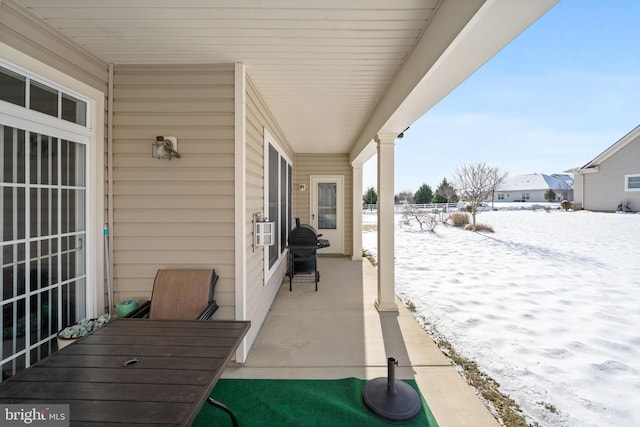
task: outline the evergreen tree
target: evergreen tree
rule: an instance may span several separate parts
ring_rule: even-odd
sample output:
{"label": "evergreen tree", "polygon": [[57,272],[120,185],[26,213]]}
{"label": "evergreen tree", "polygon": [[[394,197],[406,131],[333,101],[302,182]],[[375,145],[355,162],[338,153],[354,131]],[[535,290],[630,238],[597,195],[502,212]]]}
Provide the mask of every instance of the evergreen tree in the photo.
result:
{"label": "evergreen tree", "polygon": [[447,199],[438,193],[437,189],[433,196],[432,201],[432,203],[447,203]]}
{"label": "evergreen tree", "polygon": [[448,182],[446,178],[443,178],[443,180],[437,188],[433,198],[433,203],[458,203],[458,198],[455,188]]}
{"label": "evergreen tree", "polygon": [[552,189],[548,189],[544,194],[545,201],[552,202],[556,200],[556,194]]}
{"label": "evergreen tree", "polygon": [[433,191],[429,185],[423,184],[414,194],[413,200],[415,204],[427,204],[431,203],[433,196]]}
{"label": "evergreen tree", "polygon": [[377,201],[378,197],[376,189],[373,187],[369,187],[363,196],[363,203],[369,205],[373,205],[377,204]]}

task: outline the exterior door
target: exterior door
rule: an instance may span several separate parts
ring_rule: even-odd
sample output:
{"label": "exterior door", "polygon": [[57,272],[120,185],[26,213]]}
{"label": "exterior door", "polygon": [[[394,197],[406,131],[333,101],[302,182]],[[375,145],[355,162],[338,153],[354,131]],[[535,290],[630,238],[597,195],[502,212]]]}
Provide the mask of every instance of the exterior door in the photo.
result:
{"label": "exterior door", "polygon": [[88,146],[93,136],[87,125],[88,103],[40,81],[7,68],[10,64],[0,62],[0,76],[3,88],[0,92],[0,263],[2,270],[0,277],[0,327],[2,331],[0,366],[3,380],[16,374],[55,351],[57,331],[87,316],[88,251],[87,236],[87,202],[91,196],[87,176]]}
{"label": "exterior door", "polygon": [[327,253],[344,254],[344,176],[311,176],[311,183],[310,195],[311,203],[311,224],[323,238],[329,240],[331,247],[321,249],[319,253]]}
{"label": "exterior door", "polygon": [[85,316],[86,282],[86,229],[85,224],[86,212],[85,145],[15,128],[0,125],[0,137],[5,144],[0,151],[0,222],[2,229],[0,260],[3,269],[0,279],[3,293],[0,305],[2,313],[0,322],[3,331],[1,369],[5,377],[11,376],[51,353],[54,348],[56,333],[62,327],[76,322]]}

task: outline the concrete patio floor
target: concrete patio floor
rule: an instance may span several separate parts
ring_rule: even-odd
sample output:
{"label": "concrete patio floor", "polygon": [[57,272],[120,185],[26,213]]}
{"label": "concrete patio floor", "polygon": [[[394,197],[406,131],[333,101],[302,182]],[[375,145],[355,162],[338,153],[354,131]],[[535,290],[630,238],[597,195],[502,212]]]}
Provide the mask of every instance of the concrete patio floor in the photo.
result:
{"label": "concrete patio floor", "polygon": [[225,378],[335,379],[349,377],[368,379],[387,376],[387,357],[397,359],[396,379],[415,379],[440,427],[497,427],[499,424],[403,304],[398,300],[399,313],[380,313],[374,307],[377,291],[377,272],[368,260],[352,261],[348,258],[321,256],[318,260],[321,279],[316,293],[313,283],[294,283],[290,293],[288,277],[283,284],[244,366],[229,366],[223,374]]}

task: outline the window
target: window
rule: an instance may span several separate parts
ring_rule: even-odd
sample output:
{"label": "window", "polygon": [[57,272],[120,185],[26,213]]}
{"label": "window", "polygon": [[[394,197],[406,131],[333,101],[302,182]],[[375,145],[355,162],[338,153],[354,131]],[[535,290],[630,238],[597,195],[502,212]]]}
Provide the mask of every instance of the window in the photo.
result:
{"label": "window", "polygon": [[26,79],[25,77],[10,71],[4,68],[0,67],[0,99],[25,108],[26,104],[25,98],[26,96]]}
{"label": "window", "polygon": [[640,191],[640,174],[628,174],[630,175],[625,175],[625,191]]}
{"label": "window", "polygon": [[275,224],[275,243],[268,247],[265,265],[265,271],[272,271],[277,262],[284,256],[292,221],[292,168],[291,163],[265,128],[265,188],[266,192],[265,197],[266,202],[265,211],[269,221]]}
{"label": "window", "polygon": [[65,94],[62,94],[61,101],[61,118],[68,121],[82,125],[86,125],[87,121],[86,118],[86,114],[87,110],[85,102]]}
{"label": "window", "polygon": [[[0,138],[0,260],[1,274],[0,323],[3,334],[0,361],[3,377],[13,375],[50,354],[55,348],[56,333],[63,327],[87,316],[87,257],[89,252],[87,244],[87,158],[87,145],[91,140],[91,131],[84,129],[78,133],[78,127],[62,121],[86,122],[89,103],[75,98],[20,72],[0,67]],[[58,107],[65,96],[75,101],[74,111],[77,117],[72,120],[62,118]],[[59,120],[43,122],[41,112],[50,115]],[[2,113],[11,109],[12,115]]]}
{"label": "window", "polygon": [[4,101],[74,123],[84,126],[87,126],[87,103],[77,98],[34,79],[23,76],[0,66],[0,100]]}
{"label": "window", "polygon": [[337,229],[337,183],[334,182],[330,183],[318,183],[318,229]]}
{"label": "window", "polygon": [[530,199],[530,193],[522,193],[522,198],[520,198],[524,201],[526,201]]}
{"label": "window", "polygon": [[498,200],[505,200],[505,196],[504,193],[499,193],[497,197]]}
{"label": "window", "polygon": [[36,111],[56,117],[58,116],[58,95],[57,91],[37,82],[32,81],[30,87],[30,101],[29,108]]}

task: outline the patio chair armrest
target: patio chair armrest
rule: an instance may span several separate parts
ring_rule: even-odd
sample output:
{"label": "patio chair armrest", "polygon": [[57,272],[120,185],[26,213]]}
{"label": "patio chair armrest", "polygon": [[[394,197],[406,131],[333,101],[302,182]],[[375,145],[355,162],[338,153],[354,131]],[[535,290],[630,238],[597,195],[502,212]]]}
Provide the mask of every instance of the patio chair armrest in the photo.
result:
{"label": "patio chair armrest", "polygon": [[217,310],[219,307],[216,301],[212,301],[198,317],[197,320],[209,320]]}
{"label": "patio chair armrest", "polygon": [[230,417],[232,424],[233,427],[238,427],[239,425],[237,419],[233,413],[227,406],[216,400],[210,397],[208,399],[208,403],[217,408],[222,410],[223,411]]}
{"label": "patio chair armrest", "polygon": [[146,301],[146,302],[142,304],[137,308],[126,315],[123,317],[128,318],[140,318],[144,317],[148,315],[150,311],[151,301]]}

